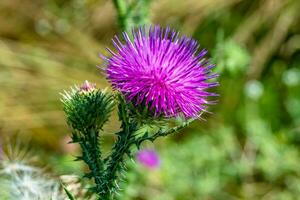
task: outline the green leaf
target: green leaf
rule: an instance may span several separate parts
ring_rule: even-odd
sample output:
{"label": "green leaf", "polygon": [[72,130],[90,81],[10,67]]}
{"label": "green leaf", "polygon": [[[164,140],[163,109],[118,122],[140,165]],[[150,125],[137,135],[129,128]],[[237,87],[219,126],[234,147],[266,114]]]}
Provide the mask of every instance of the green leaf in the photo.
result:
{"label": "green leaf", "polygon": [[65,186],[64,184],[61,184],[69,199],[70,200],[76,200],[76,199],[71,193]]}

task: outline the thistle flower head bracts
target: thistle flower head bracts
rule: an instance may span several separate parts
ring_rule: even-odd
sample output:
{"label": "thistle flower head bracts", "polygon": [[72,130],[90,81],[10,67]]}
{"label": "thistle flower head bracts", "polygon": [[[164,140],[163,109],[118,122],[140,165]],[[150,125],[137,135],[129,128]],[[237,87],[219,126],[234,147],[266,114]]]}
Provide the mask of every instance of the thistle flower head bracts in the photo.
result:
{"label": "thistle flower head bracts", "polygon": [[127,33],[123,33],[125,43],[122,43],[117,37],[112,41],[117,51],[116,53],[108,49],[112,56],[111,58],[103,58],[109,63],[106,70],[108,78],[111,82],[113,87],[125,95],[128,101],[133,101],[137,104],[145,103],[157,116],[162,114],[168,117],[177,116],[181,114],[188,118],[193,117],[198,117],[201,112],[205,110],[208,96],[215,96],[215,94],[208,92],[207,89],[218,84],[215,82],[209,82],[209,79],[216,77],[216,74],[210,74],[210,70],[214,65],[210,64],[205,60],[204,56],[207,52],[204,50],[198,51],[199,45],[195,40],[185,37],[179,37],[177,31],[171,31],[169,27],[165,29],[156,26],[148,28],[140,28],[137,32],[133,31],[133,39],[131,39]]}
{"label": "thistle flower head bracts", "polygon": [[113,108],[114,104],[113,98],[111,94],[110,94],[104,90],[100,90],[96,89],[95,84],[90,83],[86,81],[79,87],[81,88],[75,87],[70,91],[63,94],[62,102],[63,102],[68,124],[74,129],[83,132],[92,128],[96,130],[101,129],[104,124],[108,119]]}

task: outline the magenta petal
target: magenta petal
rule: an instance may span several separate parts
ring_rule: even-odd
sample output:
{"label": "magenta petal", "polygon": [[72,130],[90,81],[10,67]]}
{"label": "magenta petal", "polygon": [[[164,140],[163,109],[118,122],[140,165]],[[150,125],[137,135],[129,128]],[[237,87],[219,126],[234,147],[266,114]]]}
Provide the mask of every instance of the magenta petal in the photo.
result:
{"label": "magenta petal", "polygon": [[135,104],[146,103],[150,109],[154,110],[154,114],[163,114],[169,117],[177,116],[182,114],[186,117],[198,117],[201,112],[206,110],[206,106],[209,102],[207,98],[214,95],[206,90],[219,84],[213,82],[212,84],[209,80],[215,78],[215,74],[211,75],[210,69],[215,65],[208,63],[204,57],[207,51],[205,50],[199,50],[199,46],[198,42],[190,38],[182,36],[180,37],[178,33],[168,27],[164,29],[158,26],[148,28],[142,27],[137,31],[133,30],[133,38],[131,39],[126,32],[123,35],[123,42],[115,36],[113,43],[117,51],[108,50],[111,54],[111,58],[103,58],[109,63],[106,70],[107,76],[113,87],[118,90],[126,96],[128,100],[136,100]]}

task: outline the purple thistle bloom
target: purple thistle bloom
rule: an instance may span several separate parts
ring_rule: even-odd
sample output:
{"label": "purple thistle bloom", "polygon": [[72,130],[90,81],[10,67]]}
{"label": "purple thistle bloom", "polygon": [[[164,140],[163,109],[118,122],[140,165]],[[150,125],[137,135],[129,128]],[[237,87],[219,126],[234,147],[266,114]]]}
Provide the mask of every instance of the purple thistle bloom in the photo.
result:
{"label": "purple thistle bloom", "polygon": [[111,58],[102,57],[109,63],[106,70],[107,76],[113,87],[125,95],[128,101],[133,101],[137,105],[143,103],[149,106],[150,110],[154,110],[155,115],[163,114],[168,117],[177,116],[182,114],[186,117],[198,117],[200,113],[206,109],[208,103],[207,96],[216,96],[216,94],[205,91],[209,88],[219,84],[216,82],[208,82],[208,80],[217,76],[216,74],[210,74],[211,70],[215,65],[209,63],[204,57],[207,51],[203,50],[199,51],[199,44],[193,39],[184,36],[178,37],[179,33],[175,31],[171,31],[168,26],[166,29],[156,26],[148,29],[141,27],[136,33],[133,29],[133,39],[124,31],[123,36],[126,43],[122,43],[117,36],[112,40],[117,52],[107,49],[112,54]]}
{"label": "purple thistle bloom", "polygon": [[139,151],[136,156],[138,162],[144,166],[150,169],[154,169],[159,167],[160,163],[160,160],[158,154],[157,155],[156,151],[149,149],[146,149]]}

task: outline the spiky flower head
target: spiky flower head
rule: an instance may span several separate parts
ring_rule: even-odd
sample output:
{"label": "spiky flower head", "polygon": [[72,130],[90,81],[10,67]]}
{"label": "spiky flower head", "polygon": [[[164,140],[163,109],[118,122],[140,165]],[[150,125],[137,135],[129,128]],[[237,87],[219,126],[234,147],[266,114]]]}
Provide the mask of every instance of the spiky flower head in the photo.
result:
{"label": "spiky flower head", "polygon": [[218,84],[215,82],[210,82],[209,79],[215,78],[217,74],[211,74],[211,69],[215,66],[209,63],[204,57],[207,51],[203,50],[199,51],[199,46],[198,42],[191,38],[180,36],[178,32],[172,30],[168,27],[164,29],[158,26],[148,28],[142,26],[138,31],[133,30],[132,40],[126,32],[123,33],[124,42],[123,44],[117,36],[113,39],[113,43],[117,51],[113,52],[111,49],[106,49],[113,55],[109,58],[102,56],[108,63],[106,71],[109,79],[113,87],[125,95],[128,101],[133,101],[136,105],[144,104],[152,110],[156,116],[164,115],[168,117],[178,116],[182,114],[187,118],[194,117],[198,117],[201,112],[205,110],[206,106],[209,102],[207,97],[216,95],[207,91],[207,89]]}
{"label": "spiky flower head", "polygon": [[79,88],[76,86],[69,91],[65,91],[65,92],[62,96],[61,102],[62,101],[64,106],[64,110],[66,114],[68,124],[75,130],[83,132],[83,133],[87,131],[92,129],[97,130],[101,129],[104,124],[108,119],[110,115],[114,105],[113,97],[110,93],[105,90],[100,90],[96,89],[95,85],[85,81],[81,87]]}

